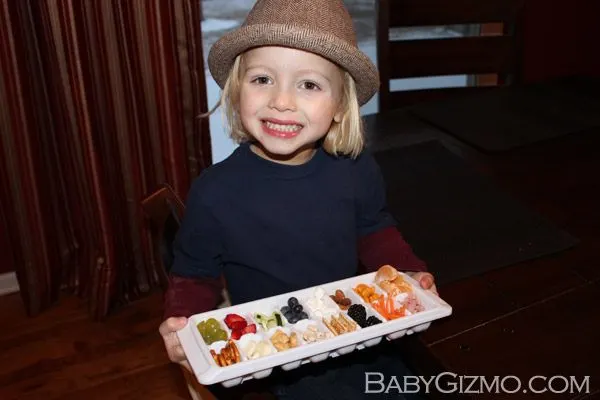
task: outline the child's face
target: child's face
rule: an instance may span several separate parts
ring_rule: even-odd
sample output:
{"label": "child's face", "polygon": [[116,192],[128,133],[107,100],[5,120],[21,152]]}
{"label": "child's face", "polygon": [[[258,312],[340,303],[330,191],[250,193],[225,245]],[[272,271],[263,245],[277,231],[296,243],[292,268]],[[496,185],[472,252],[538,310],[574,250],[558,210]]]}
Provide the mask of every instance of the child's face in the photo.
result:
{"label": "child's face", "polygon": [[301,164],[309,160],[314,151],[315,143],[327,134],[333,120],[340,121],[343,114],[340,105],[343,88],[343,76],[341,70],[333,63],[317,55],[299,50],[280,47],[262,47],[245,52],[241,68],[240,117],[245,130],[257,141],[254,151],[264,158],[286,164]]}

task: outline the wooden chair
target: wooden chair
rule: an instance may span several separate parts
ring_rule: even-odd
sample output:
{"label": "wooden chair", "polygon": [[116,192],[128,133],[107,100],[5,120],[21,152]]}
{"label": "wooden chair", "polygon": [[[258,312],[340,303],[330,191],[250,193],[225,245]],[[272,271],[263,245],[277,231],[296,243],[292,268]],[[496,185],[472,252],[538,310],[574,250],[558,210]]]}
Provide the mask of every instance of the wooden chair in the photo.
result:
{"label": "wooden chair", "polygon": [[155,248],[160,252],[161,262],[156,271],[164,291],[168,284],[168,273],[171,267],[173,260],[173,244],[182,219],[185,211],[185,206],[183,202],[174,191],[172,187],[167,184],[163,184],[160,188],[142,201],[142,207],[145,213],[150,219],[152,227]]}
{"label": "wooden chair", "polygon": [[[142,208],[151,221],[155,248],[160,251],[161,257],[160,264],[156,272],[159,277],[163,289],[166,290],[168,283],[168,273],[173,261],[173,243],[175,238],[185,211],[185,206],[183,202],[174,191],[172,187],[167,184],[163,184],[160,188],[142,201]],[[194,375],[182,367],[182,371],[184,375],[190,394],[193,400],[210,400],[217,398],[198,382]],[[224,302],[218,307],[225,307],[231,305],[226,289],[223,292]]]}
{"label": "wooden chair", "polygon": [[[450,95],[486,89],[479,84],[459,88],[427,89],[390,92],[390,79],[451,75],[474,75],[495,74],[499,84],[510,84],[518,80],[521,36],[521,17],[524,0],[377,0],[377,57],[382,83],[379,95],[380,112],[402,107],[419,102],[438,99]],[[411,27],[456,25],[459,24],[477,24],[480,28],[480,36],[422,40],[390,41],[390,29]]]}

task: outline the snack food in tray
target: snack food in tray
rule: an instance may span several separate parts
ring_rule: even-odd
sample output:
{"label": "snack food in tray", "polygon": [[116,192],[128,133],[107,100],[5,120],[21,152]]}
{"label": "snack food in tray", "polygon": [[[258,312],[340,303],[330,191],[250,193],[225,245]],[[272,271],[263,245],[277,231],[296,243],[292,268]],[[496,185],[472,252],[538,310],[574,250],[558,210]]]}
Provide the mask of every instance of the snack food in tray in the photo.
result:
{"label": "snack food in tray", "polygon": [[415,281],[391,267],[385,265],[376,273],[371,273],[302,290],[192,316],[188,325],[178,335],[188,359],[199,381],[204,384],[221,383],[225,386],[232,386],[252,378],[261,378],[269,375],[274,367],[280,366],[285,370],[299,367],[302,363],[319,361],[378,344],[385,335],[390,340],[408,334],[426,329],[431,321],[451,314],[451,307],[432,293],[422,290]]}

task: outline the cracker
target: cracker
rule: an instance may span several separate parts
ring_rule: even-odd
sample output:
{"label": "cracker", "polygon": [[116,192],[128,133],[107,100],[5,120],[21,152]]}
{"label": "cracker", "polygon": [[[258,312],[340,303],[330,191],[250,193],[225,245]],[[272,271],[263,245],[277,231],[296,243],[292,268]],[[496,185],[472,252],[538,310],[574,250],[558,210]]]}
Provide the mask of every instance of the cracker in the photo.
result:
{"label": "cracker", "polygon": [[322,318],[322,321],[327,327],[335,336],[339,335],[339,334],[329,322],[324,318]]}

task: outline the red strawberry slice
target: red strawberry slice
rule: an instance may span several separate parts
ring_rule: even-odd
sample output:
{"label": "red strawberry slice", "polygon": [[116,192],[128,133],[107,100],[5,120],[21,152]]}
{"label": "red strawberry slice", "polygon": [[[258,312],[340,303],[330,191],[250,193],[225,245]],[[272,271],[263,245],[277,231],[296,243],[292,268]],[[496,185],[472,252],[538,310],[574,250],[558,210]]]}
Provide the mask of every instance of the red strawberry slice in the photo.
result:
{"label": "red strawberry slice", "polygon": [[256,324],[252,323],[254,324],[247,325],[242,331],[242,335],[250,333],[256,333],[257,329],[256,328]]}
{"label": "red strawberry slice", "polygon": [[243,334],[243,333],[242,329],[236,329],[238,330],[233,330],[231,334],[231,339],[235,340],[239,340]]}
{"label": "red strawberry slice", "polygon": [[225,323],[230,329],[234,330],[238,329],[242,329],[247,325],[247,321],[242,317],[236,314],[227,314],[224,320]]}
{"label": "red strawberry slice", "polygon": [[230,329],[235,330],[239,330],[243,329],[248,325],[246,321],[245,320],[243,321],[237,321],[231,322],[230,326],[229,324]]}

